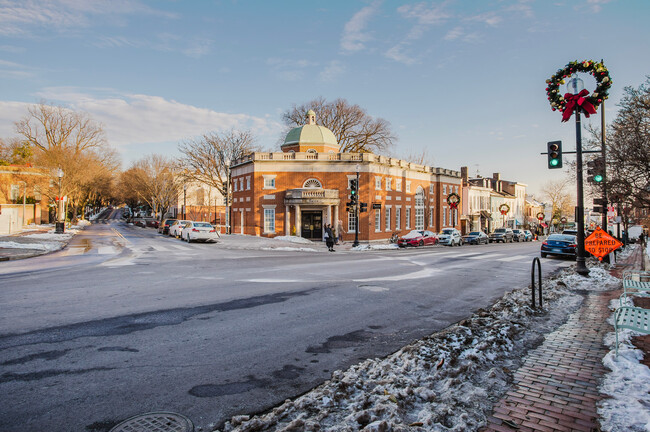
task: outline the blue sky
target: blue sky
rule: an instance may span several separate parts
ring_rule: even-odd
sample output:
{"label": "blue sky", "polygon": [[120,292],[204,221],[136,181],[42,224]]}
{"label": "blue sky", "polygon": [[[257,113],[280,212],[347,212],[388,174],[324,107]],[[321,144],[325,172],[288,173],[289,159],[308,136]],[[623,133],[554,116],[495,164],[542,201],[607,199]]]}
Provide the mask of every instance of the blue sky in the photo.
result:
{"label": "blue sky", "polygon": [[[24,116],[28,105],[44,100],[87,112],[105,128],[110,143],[121,153],[124,167],[143,155],[154,153],[176,155],[178,143],[206,132],[238,128],[252,129],[262,147],[279,151],[282,111],[320,96],[330,100],[341,97],[390,122],[399,139],[390,154],[399,157],[426,152],[433,165],[453,169],[468,165],[471,174],[501,172],[504,178],[529,184],[529,192],[538,194],[545,181],[564,177],[560,170],[548,171],[544,155],[547,141],[563,139],[565,151],[575,148],[575,122],[560,123],[561,114],[551,111],[545,96],[545,80],[571,60],[604,59],[614,83],[605,113],[609,120],[614,118],[624,85],[638,87],[650,72],[650,0],[585,0],[563,1],[505,0],[392,1],[280,1],[209,0],[183,1],[161,0],[0,0],[0,137],[14,137],[13,122]],[[591,120],[599,125],[601,112]]]}

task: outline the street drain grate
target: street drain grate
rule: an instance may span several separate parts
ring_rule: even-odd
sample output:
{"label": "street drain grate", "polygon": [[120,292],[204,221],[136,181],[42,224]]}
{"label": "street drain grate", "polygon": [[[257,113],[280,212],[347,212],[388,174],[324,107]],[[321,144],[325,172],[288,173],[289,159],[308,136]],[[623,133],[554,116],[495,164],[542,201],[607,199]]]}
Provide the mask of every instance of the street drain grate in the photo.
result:
{"label": "street drain grate", "polygon": [[193,423],[186,417],[176,413],[166,412],[152,412],[132,417],[122,422],[108,432],[193,432],[194,428]]}

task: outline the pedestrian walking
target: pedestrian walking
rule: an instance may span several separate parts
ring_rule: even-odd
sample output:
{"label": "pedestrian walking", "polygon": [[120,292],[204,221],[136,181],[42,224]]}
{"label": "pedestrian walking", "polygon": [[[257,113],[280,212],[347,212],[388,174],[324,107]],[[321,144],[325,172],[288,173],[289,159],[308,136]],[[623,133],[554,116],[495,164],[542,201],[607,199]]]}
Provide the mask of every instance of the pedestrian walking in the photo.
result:
{"label": "pedestrian walking", "polygon": [[342,238],[343,234],[343,225],[341,220],[338,220],[336,228],[337,237],[338,241],[337,243],[341,243],[343,242]]}
{"label": "pedestrian walking", "polygon": [[325,225],[325,234],[324,234],[327,246],[329,251],[335,251],[333,247],[334,247],[334,241],[335,239],[330,224]]}

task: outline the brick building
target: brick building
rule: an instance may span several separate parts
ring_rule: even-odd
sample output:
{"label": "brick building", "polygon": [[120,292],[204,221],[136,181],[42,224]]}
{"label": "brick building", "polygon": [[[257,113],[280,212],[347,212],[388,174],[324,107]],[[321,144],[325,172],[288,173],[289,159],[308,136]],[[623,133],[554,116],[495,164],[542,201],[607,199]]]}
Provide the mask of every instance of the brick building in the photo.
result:
{"label": "brick building", "polygon": [[346,203],[349,199],[350,181],[359,175],[359,200],[368,204],[368,211],[359,215],[359,239],[363,241],[384,240],[389,238],[394,231],[405,233],[412,229],[439,231],[444,227],[460,227],[460,215],[447,204],[447,195],[453,192],[459,193],[461,180],[459,171],[424,166],[370,153],[339,153],[339,146],[333,133],[328,129],[316,124],[314,111],[307,112],[307,123],[290,131],[281,147],[281,152],[255,152],[233,162],[231,167],[232,213],[231,225],[233,233],[272,237],[283,235],[296,235],[311,239],[322,239],[324,224],[331,224],[335,231],[340,220],[345,241],[354,238],[357,221],[354,214],[346,212]]}

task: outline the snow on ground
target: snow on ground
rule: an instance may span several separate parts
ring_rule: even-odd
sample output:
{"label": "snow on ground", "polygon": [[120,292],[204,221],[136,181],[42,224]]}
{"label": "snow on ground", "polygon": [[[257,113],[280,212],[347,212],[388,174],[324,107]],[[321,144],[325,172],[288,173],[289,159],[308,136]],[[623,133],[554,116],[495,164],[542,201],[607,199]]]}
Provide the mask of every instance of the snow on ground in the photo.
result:
{"label": "snow on ground", "polygon": [[[642,351],[631,345],[630,337],[642,334],[625,328],[618,331],[619,344],[618,355],[616,357],[616,336],[614,332],[608,333],[604,340],[605,345],[609,347],[611,351],[603,358],[603,364],[611,371],[606,374],[600,387],[600,392],[611,397],[600,402],[598,406],[598,412],[601,419],[601,430],[608,432],[618,431],[643,432],[650,431],[650,369],[641,362],[644,356]],[[622,305],[633,306],[634,296],[629,296],[623,299]],[[613,311],[621,305],[619,299],[611,300],[610,309]],[[644,253],[650,258],[650,244]],[[614,314],[607,320],[614,326]],[[628,247],[625,253],[630,254],[634,247]]]}
{"label": "snow on ground", "polygon": [[333,372],[331,380],[293,400],[288,400],[267,413],[252,417],[244,415],[234,417],[220,429],[225,432],[249,432],[263,430],[290,431],[316,430],[325,431],[466,431],[479,429],[491,413],[493,406],[511,386],[513,371],[520,367],[527,351],[542,342],[545,334],[554,330],[566,320],[567,314],[577,309],[583,300],[574,290],[601,290],[601,283],[617,289],[621,283],[600,268],[591,267],[592,278],[577,276],[572,268],[549,278],[543,284],[545,306],[542,311],[530,308],[530,289],[516,289],[505,295],[490,310],[479,310],[469,318],[440,332],[413,343],[383,359],[369,359],[346,370]]}

